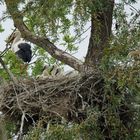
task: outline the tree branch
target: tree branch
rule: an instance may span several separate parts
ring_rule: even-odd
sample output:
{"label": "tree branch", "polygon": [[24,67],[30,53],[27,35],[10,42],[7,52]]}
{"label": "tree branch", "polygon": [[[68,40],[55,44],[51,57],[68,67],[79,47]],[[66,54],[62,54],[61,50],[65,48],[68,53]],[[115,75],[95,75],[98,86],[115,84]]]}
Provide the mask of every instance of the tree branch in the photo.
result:
{"label": "tree branch", "polygon": [[11,72],[7,67],[1,57],[0,58],[0,62],[3,68],[5,69],[6,73],[7,73],[14,84],[15,85],[17,85],[17,81],[14,76]]}
{"label": "tree branch", "polygon": [[59,60],[70,66],[76,70],[80,71],[81,73],[84,69],[84,66],[82,62],[68,53],[64,51],[59,49],[51,42],[50,42],[48,38],[44,38],[44,37],[37,36],[30,32],[26,25],[25,25],[23,21],[23,17],[21,13],[20,12],[17,7],[18,3],[18,1],[16,0],[5,0],[6,5],[8,10],[11,15],[14,22],[14,25],[18,28],[22,35],[22,37],[31,42],[41,47],[47,51],[50,55]]}

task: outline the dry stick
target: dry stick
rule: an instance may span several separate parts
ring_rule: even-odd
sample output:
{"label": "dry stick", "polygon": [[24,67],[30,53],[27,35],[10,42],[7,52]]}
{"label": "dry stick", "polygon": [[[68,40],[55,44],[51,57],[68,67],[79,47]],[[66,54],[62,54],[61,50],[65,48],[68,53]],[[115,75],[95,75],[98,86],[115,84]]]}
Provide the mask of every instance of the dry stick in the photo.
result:
{"label": "dry stick", "polygon": [[23,131],[24,123],[24,119],[26,119],[25,114],[25,110],[24,112],[21,106],[19,101],[17,92],[16,91],[15,86],[13,86],[13,88],[15,92],[18,106],[22,113],[21,122],[20,128],[17,140],[21,140],[22,138]]}
{"label": "dry stick", "polygon": [[7,73],[14,84],[15,85],[17,85],[17,81],[14,76],[5,64],[1,57],[0,58],[0,62],[3,67]]}
{"label": "dry stick", "polygon": [[24,123],[25,116],[25,112],[23,110],[22,114],[23,112],[21,119],[20,132],[19,133],[18,140],[21,140],[22,138],[23,131]]}
{"label": "dry stick", "polygon": [[10,45],[10,47],[6,46],[6,48],[0,53],[0,57],[3,57],[11,47]]}

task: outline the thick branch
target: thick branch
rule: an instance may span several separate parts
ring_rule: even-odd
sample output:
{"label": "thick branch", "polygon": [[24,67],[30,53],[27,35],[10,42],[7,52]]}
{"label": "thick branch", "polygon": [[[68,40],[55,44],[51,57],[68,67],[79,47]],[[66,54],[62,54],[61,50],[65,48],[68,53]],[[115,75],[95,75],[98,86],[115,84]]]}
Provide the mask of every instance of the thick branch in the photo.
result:
{"label": "thick branch", "polygon": [[66,64],[67,64],[76,70],[80,71],[81,72],[83,71],[84,67],[82,62],[76,58],[72,56],[68,53],[64,51],[59,49],[51,42],[50,42],[48,38],[40,37],[35,35],[30,32],[25,24],[24,24],[22,15],[21,14],[18,10],[17,6],[18,4],[17,0],[5,0],[6,5],[8,10],[11,15],[15,25],[19,30],[21,33],[23,37],[24,38],[29,41],[41,47],[47,51],[50,55],[59,60],[65,63]]}
{"label": "thick branch", "polygon": [[[112,17],[114,4],[114,0],[109,0],[103,1],[101,0],[100,3],[102,3],[102,7],[97,8],[97,10],[96,11],[92,11],[91,18],[91,35],[90,37],[88,50],[85,61],[85,64],[96,66],[99,64],[100,64],[100,60],[102,59],[103,53],[104,48],[108,46],[108,41],[111,34],[112,21]],[[96,2],[93,0],[93,4],[94,3]],[[97,4],[98,3],[94,4],[97,5]]]}

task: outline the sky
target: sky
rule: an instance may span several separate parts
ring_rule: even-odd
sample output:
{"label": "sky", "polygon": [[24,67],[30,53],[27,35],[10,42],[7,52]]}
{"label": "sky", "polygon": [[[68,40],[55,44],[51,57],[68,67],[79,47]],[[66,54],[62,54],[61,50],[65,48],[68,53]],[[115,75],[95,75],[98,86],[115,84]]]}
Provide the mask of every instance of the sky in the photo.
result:
{"label": "sky", "polygon": [[[9,19],[3,22],[0,22],[5,30],[3,33],[0,33],[0,43],[1,43],[0,47],[0,51],[4,50],[6,44],[5,41],[6,39],[11,33],[14,28],[12,20]],[[76,57],[80,59],[80,60],[84,60],[85,55],[86,56],[88,45],[90,34],[90,28],[88,31],[84,33],[82,37],[85,38],[86,36],[86,39],[85,39],[80,43],[76,45],[80,46],[78,52],[75,54],[73,55]],[[1,20],[2,13],[5,9],[6,7],[4,5],[0,5],[0,18]],[[137,10],[140,9],[140,0],[138,0],[138,3],[134,5],[133,5]],[[128,12],[129,14],[130,10],[130,6],[127,6],[126,8],[126,12]],[[88,23],[85,28],[86,30],[90,25],[90,23]],[[114,2],[118,2],[121,0],[117,0]]]}

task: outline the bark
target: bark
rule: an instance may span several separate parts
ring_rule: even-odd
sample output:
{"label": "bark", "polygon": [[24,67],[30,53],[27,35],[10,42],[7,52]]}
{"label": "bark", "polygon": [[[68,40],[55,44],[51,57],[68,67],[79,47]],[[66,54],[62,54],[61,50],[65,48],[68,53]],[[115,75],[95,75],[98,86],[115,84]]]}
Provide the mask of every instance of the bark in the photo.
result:
{"label": "bark", "polygon": [[[112,21],[112,17],[114,4],[114,0],[109,0],[103,1],[105,0],[100,0],[103,6],[95,11],[92,11],[91,18],[91,33],[89,42],[88,51],[85,60],[85,64],[88,65],[93,66],[95,67],[99,65],[101,60],[102,59],[103,53],[104,48],[108,46],[108,41],[111,34]],[[98,4],[93,0],[93,1],[93,5]]]}
{"label": "bark", "polygon": [[18,0],[5,0],[6,5],[9,12],[12,17],[15,27],[18,28],[22,35],[22,37],[31,42],[41,47],[47,51],[50,55],[66,64],[70,66],[76,70],[80,71],[81,73],[84,69],[84,66],[82,62],[68,53],[64,51],[59,49],[51,42],[50,42],[48,38],[40,37],[33,34],[32,34],[24,23],[23,21],[23,17],[21,13],[20,12],[17,7],[18,7]]}

